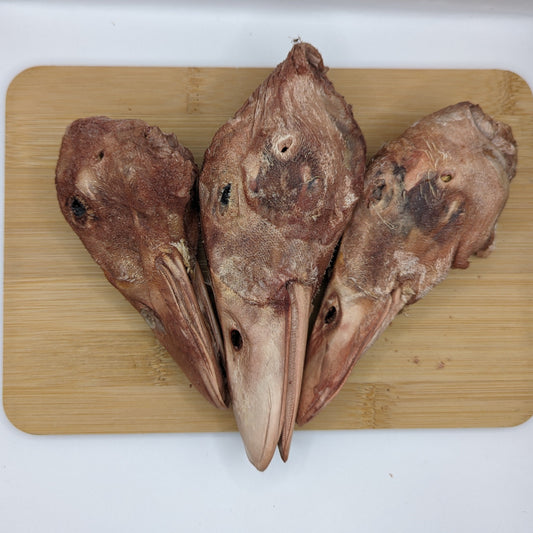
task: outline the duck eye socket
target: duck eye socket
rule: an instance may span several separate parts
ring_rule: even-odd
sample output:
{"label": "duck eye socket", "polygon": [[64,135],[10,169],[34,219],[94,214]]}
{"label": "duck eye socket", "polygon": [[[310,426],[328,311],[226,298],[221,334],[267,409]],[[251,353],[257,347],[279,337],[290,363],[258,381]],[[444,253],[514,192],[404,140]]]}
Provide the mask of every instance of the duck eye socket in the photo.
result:
{"label": "duck eye socket", "polygon": [[447,183],[451,181],[453,177],[451,174],[443,174],[445,175],[441,175],[440,178],[444,183]]}
{"label": "duck eye socket", "polygon": [[241,335],[239,331],[235,329],[232,329],[230,333],[230,337],[233,348],[237,351],[241,350],[241,349],[243,345],[243,340]]}
{"label": "duck eye socket", "polygon": [[376,187],[372,192],[372,199],[376,201],[380,201],[383,195],[383,191],[385,187],[385,183],[382,183]]}
{"label": "duck eye socket", "polygon": [[87,208],[83,202],[82,202],[79,198],[75,197],[71,199],[70,204],[70,209],[75,218],[79,220],[83,218],[87,213]]}
{"label": "duck eye socket", "polygon": [[231,194],[231,183],[228,183],[222,190],[222,192],[220,198],[220,202],[223,206],[227,206],[229,202]]}

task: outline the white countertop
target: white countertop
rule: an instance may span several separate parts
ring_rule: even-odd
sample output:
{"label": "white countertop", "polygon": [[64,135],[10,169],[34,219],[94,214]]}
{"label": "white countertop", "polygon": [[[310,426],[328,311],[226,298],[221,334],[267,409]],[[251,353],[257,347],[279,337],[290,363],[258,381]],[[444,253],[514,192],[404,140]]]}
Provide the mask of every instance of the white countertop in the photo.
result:
{"label": "white countertop", "polygon": [[[533,421],[508,429],[296,431],[288,464],[283,464],[277,456],[266,472],[260,474],[248,463],[238,434],[186,434],[79,436],[31,436],[14,428],[0,409],[0,530],[5,532],[284,531],[514,532],[533,532]],[[13,77],[24,68],[39,65],[118,65],[273,66],[285,57],[292,38],[300,37],[318,47],[330,67],[502,68],[516,71],[533,87],[533,7],[525,0],[500,4],[496,0],[440,2],[424,15],[416,1],[407,2],[405,11],[398,10],[398,3],[384,2],[376,9],[371,2],[334,2],[325,6],[311,0],[306,10],[275,0],[267,5],[229,0],[222,9],[213,1],[201,0],[188,9],[187,4],[168,0],[152,3],[116,1],[111,8],[97,2],[88,7],[81,2],[0,2],[0,110],[5,117],[5,92]],[[3,170],[5,125],[2,119],[0,165]]]}

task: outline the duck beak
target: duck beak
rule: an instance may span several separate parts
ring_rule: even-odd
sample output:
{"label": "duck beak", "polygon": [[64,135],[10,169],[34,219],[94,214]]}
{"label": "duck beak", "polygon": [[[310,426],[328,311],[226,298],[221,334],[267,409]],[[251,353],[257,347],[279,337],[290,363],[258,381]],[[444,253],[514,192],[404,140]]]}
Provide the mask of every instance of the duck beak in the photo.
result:
{"label": "duck beak", "polygon": [[177,249],[172,252],[159,256],[156,261],[156,268],[159,276],[155,276],[150,295],[150,308],[142,307],[138,310],[153,330],[155,335],[175,360],[195,387],[216,407],[223,408],[228,406],[227,396],[222,368],[223,346],[218,327],[199,265],[194,265],[190,278],[184,257]]}
{"label": "duck beak", "polygon": [[401,289],[397,289],[390,294],[374,298],[362,292],[353,286],[348,286],[334,276],[330,281],[313,327],[308,346],[297,420],[299,426],[307,423],[336,395],[348,377],[351,370],[359,358],[390,323],[404,305],[401,296]]}
{"label": "duck beak", "polygon": [[288,282],[286,286],[286,297],[283,304],[259,305],[245,300],[224,286],[224,296],[216,299],[225,342],[226,352],[227,376],[235,418],[249,459],[259,471],[264,471],[269,464],[278,445],[282,459],[287,461],[296,417],[302,378],[311,302],[312,288],[295,282]]}

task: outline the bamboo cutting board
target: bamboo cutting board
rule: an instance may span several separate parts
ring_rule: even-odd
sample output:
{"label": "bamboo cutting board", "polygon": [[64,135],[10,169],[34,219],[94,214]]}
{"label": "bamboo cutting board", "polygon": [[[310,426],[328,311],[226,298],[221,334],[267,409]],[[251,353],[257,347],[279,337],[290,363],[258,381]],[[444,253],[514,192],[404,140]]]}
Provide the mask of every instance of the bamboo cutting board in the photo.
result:
{"label": "bamboo cutting board", "polygon": [[[107,115],[116,118],[137,117],[176,135],[192,151],[199,164],[215,130],[229,118],[270,71],[264,69],[41,67],[24,71],[13,80],[7,93],[6,112],[4,336],[3,399],[7,416],[19,429],[37,434],[117,432],[220,431],[236,429],[231,412],[213,409],[190,385],[140,317],[106,280],[61,216],[55,195],[54,171],[62,134],[69,123],[80,116]],[[423,300],[402,313],[358,363],[338,397],[306,427],[316,429],[350,428],[511,426],[523,422],[533,414],[533,97],[525,81],[508,71],[332,70],[329,76],[350,104],[367,140],[369,155],[420,117],[452,103],[470,99],[496,118],[510,123],[519,144],[519,170],[511,188],[511,197],[497,227],[496,248],[488,259],[474,259],[468,271],[455,271]]]}

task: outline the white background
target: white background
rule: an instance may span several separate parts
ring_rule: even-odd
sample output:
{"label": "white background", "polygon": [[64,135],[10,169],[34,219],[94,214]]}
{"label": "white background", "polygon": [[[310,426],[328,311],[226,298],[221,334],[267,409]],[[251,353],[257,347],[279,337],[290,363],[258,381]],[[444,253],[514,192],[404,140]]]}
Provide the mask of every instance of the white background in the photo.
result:
{"label": "white background", "polygon": [[[444,430],[386,430],[302,432],[295,433],[289,463],[284,464],[276,457],[267,471],[259,474],[247,461],[238,434],[195,434],[76,436],[30,436],[14,428],[0,409],[0,531],[5,532],[286,531],[437,532],[533,532],[533,421],[508,429]],[[473,67],[513,69],[533,87],[533,4],[527,0],[500,2],[496,0],[448,1],[369,2],[312,0],[306,3],[272,0],[267,4],[229,0],[221,8],[215,0],[141,2],[81,2],[0,2],[0,114],[5,115],[5,91],[16,73],[36,65],[147,65],[274,66],[286,56],[293,38],[298,36],[318,47],[330,67]],[[4,168],[4,119],[0,123],[0,169]]]}

